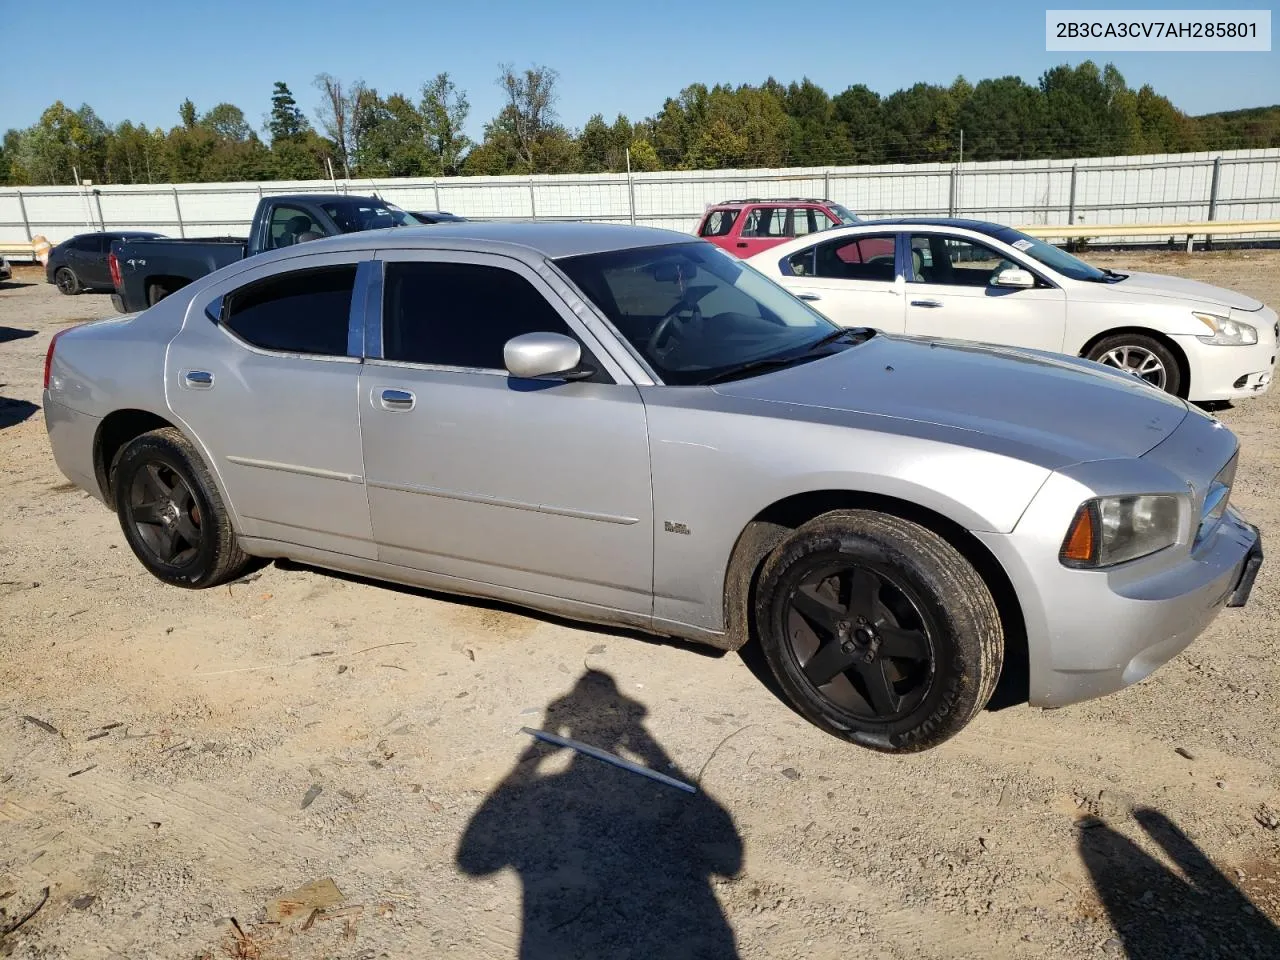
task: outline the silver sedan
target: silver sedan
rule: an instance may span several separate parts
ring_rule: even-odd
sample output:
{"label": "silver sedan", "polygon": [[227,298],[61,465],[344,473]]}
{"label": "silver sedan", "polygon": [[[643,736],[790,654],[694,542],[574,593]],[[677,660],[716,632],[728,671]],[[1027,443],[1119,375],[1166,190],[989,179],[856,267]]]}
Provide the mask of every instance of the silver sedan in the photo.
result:
{"label": "silver sedan", "polygon": [[49,344],[44,401],[51,448],[63,473],[117,511],[124,536],[145,568],[172,585],[206,588],[239,576],[255,558],[285,558],[730,648],[757,641],[784,694],[805,717],[834,735],[883,751],[923,750],[956,733],[987,704],[1002,674],[1035,705],[1056,706],[1104,694],[1144,678],[1199,635],[1223,607],[1244,603],[1261,561],[1259,533],[1228,506],[1239,444],[1221,422],[1125,373],[1048,353],[919,340],[836,326],[765,277],[705,242],[664,230],[579,224],[458,223],[337,237],[250,258],[202,278],[143,313],[69,329]]}

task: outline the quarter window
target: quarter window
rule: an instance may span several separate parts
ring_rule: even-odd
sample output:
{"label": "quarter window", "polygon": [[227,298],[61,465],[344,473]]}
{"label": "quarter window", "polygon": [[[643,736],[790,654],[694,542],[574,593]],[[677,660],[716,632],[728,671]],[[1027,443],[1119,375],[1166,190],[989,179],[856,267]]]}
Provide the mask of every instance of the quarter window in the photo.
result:
{"label": "quarter window", "polygon": [[305,239],[313,239],[318,235],[323,235],[323,230],[306,211],[290,206],[281,205],[274,208],[270,223],[269,248],[278,248],[293,245]]}
{"label": "quarter window", "polygon": [[350,309],[356,273],[355,264],[289,272],[254,283],[231,294],[224,303],[222,323],[242,339],[255,346],[274,351],[330,356],[347,356]]}
{"label": "quarter window", "polygon": [[481,264],[443,262],[393,262],[386,265],[383,325],[383,355],[389,360],[469,368],[505,370],[504,347],[509,338],[532,332],[551,332],[574,336],[560,315],[530,282],[512,270]]}

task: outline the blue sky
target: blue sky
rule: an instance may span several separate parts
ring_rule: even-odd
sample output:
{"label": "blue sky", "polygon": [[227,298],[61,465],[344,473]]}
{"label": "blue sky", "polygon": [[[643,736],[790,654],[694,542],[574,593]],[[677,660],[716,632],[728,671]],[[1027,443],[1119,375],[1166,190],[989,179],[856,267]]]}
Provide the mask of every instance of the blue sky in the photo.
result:
{"label": "blue sky", "polygon": [[[918,81],[948,84],[960,73],[971,81],[1014,73],[1032,82],[1049,66],[1086,59],[1090,55],[1045,52],[1044,9],[1099,7],[1097,3],[1067,0],[1038,5],[1020,0],[873,2],[854,0],[735,0],[612,2],[495,0],[343,3],[318,0],[304,4],[236,0],[138,5],[60,0],[54,20],[39,3],[0,0],[0,130],[33,124],[45,106],[60,98],[73,108],[86,101],[110,124],[127,119],[167,128],[178,122],[178,103],[189,95],[202,112],[223,100],[239,105],[255,128],[263,127],[274,80],[285,80],[312,121],[319,96],[311,81],[322,70],[346,80],[361,78],[381,92],[415,92],[424,79],[447,70],[472,101],[469,133],[475,138],[500,105],[495,79],[501,62],[546,64],[561,73],[559,112],[562,122],[579,128],[593,112],[641,117],[658,112],[664,99],[691,82],[758,83],[771,74],[784,82],[807,76],[833,93],[860,82],[883,94]],[[1114,60],[1132,87],[1149,82],[1189,113],[1280,103],[1280,51],[1268,53],[1152,53],[1094,54],[1094,60]],[[1120,2],[1109,8],[1237,8],[1250,3]]]}

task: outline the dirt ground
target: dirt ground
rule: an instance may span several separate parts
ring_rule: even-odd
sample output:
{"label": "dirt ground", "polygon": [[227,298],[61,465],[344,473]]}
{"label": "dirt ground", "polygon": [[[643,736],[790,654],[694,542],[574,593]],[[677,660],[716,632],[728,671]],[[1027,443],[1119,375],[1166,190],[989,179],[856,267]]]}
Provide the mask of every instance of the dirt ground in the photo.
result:
{"label": "dirt ground", "polygon": [[[108,509],[67,483],[54,466],[39,409],[41,366],[50,335],[69,322],[111,314],[107,296],[64,297],[24,268],[0,293],[0,932],[32,917],[0,940],[0,953],[24,958],[725,957],[849,958],[1280,957],[1280,663],[1280,558],[1265,564],[1248,607],[1226,612],[1188,651],[1140,685],[1108,698],[1051,712],[1021,706],[983,713],[962,736],[924,755],[893,758],[842,744],[804,723],[772,695],[740,657],[579,626],[515,610],[274,564],[230,586],[197,593],[164,586],[141,570]],[[1280,527],[1274,484],[1280,464],[1280,395],[1219,412],[1245,444],[1234,501],[1266,534]],[[1107,255],[1098,261],[1201,278],[1280,304],[1280,251]],[[534,747],[521,726],[549,728],[640,759],[701,786],[694,796],[597,762]]]}

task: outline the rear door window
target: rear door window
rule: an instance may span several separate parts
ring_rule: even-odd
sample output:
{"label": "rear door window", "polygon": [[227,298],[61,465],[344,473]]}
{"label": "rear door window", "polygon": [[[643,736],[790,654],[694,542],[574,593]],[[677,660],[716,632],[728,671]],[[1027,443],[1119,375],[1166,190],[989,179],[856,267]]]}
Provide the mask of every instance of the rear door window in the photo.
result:
{"label": "rear door window", "polygon": [[232,293],[224,300],[221,323],[246,342],[262,349],[288,353],[334,356],[347,356],[351,303],[357,268],[355,264],[292,271],[255,282]]}
{"label": "rear door window", "polygon": [[704,237],[715,236],[727,236],[731,233],[740,211],[736,209],[723,209],[721,210],[713,210],[705,219],[699,235]]}
{"label": "rear door window", "polygon": [[865,280],[892,282],[895,278],[895,254],[896,234],[888,233],[834,239],[817,245],[790,257],[788,262],[795,275],[836,279]]}

